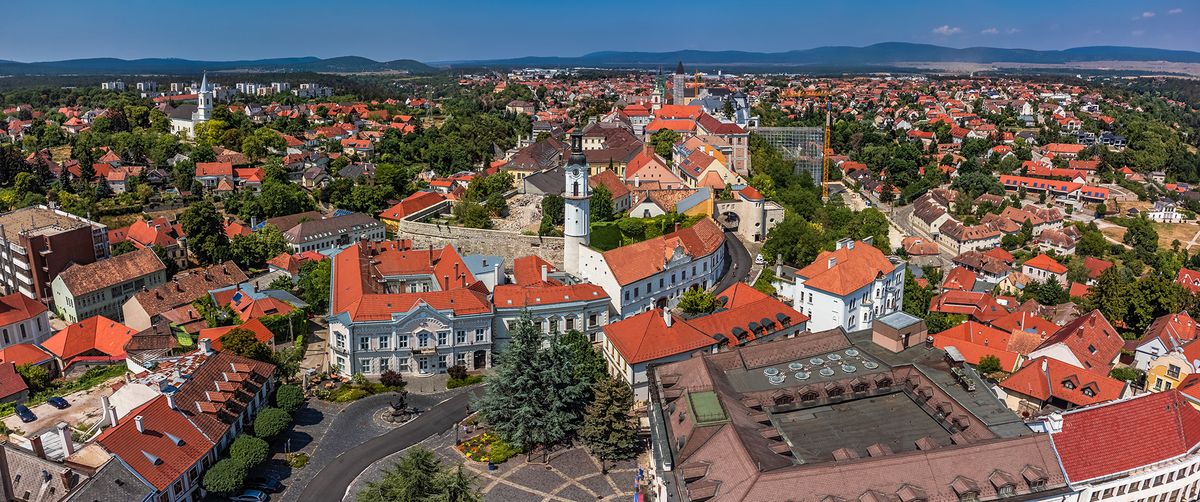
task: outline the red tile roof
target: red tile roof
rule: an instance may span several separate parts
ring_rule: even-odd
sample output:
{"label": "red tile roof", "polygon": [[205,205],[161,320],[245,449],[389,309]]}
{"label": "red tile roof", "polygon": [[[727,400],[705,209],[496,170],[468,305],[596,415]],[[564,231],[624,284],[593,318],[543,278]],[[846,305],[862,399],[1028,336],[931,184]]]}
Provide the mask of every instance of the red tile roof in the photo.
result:
{"label": "red tile roof", "polygon": [[15,364],[11,362],[4,362],[0,364],[0,398],[7,398],[23,391],[28,390],[28,386],[23,379],[17,372],[15,368]]}
{"label": "red tile roof", "polygon": [[49,309],[43,304],[18,292],[0,297],[0,326],[7,326],[30,319],[45,313]]}
{"label": "red tile roof", "polygon": [[953,268],[947,275],[941,287],[945,290],[959,290],[970,291],[974,288],[977,278],[976,274],[962,266]]}
{"label": "red tile roof", "polygon": [[1009,312],[1003,305],[999,304],[991,294],[978,292],[951,290],[931,298],[929,311],[953,314],[969,315],[979,321],[987,323],[1009,314]]}
{"label": "red tile roof", "polygon": [[[114,427],[107,429],[97,437],[97,442],[107,450],[117,456],[158,490],[165,491],[177,479],[198,462],[213,448],[213,444],[181,414],[168,406],[165,396],[158,396],[128,414]],[[138,432],[136,421],[140,415],[145,432]]]}
{"label": "red tile roof", "polygon": [[1110,261],[1098,259],[1089,256],[1084,258],[1083,265],[1090,279],[1096,279],[1106,270],[1114,265],[1114,263]]}
{"label": "red tile roof", "polygon": [[[557,272],[557,268],[544,259],[534,255],[517,257],[514,261],[513,272],[515,283],[521,286],[530,286],[542,284],[541,273],[542,266],[546,268],[548,273]],[[547,283],[556,285],[561,283],[554,279],[547,278]]]}
{"label": "red tile roof", "polygon": [[1185,268],[1181,268],[1178,273],[1175,282],[1179,284],[1193,293],[1200,293],[1200,272]]}
{"label": "red tile roof", "polygon": [[493,301],[497,308],[508,308],[589,301],[593,300],[608,299],[608,295],[599,285],[586,284],[562,285],[545,284],[529,286],[523,286],[515,284],[499,285],[494,288]]}
{"label": "red tile roof", "polygon": [[51,336],[41,345],[47,350],[64,360],[66,366],[70,366],[73,359],[86,356],[106,356],[114,360],[125,359],[124,346],[137,331],[122,324],[102,316],[95,316],[69,326]]}
{"label": "red tile roof", "polygon": [[432,206],[446,199],[443,194],[436,192],[416,192],[395,205],[379,213],[379,218],[387,220],[398,221],[409,215]]}
{"label": "red tile roof", "polygon": [[1005,371],[1012,371],[1016,369],[1021,355],[1008,349],[1011,337],[1010,333],[993,328],[974,321],[968,321],[933,335],[935,348],[944,349],[948,346],[953,346],[960,352],[968,363],[977,365],[984,355],[994,356],[999,360],[1001,369]]}
{"label": "red tile roof", "polygon": [[12,345],[0,350],[0,363],[13,363],[18,365],[27,364],[37,364],[53,359],[52,355],[32,343],[21,343]]}
{"label": "red tile roof", "polygon": [[1125,390],[1127,383],[1111,378],[1106,374],[1085,369],[1047,357],[1039,357],[1028,362],[1020,369],[999,383],[1002,388],[1046,402],[1053,398],[1057,398],[1077,406],[1081,406],[1119,399]]}
{"label": "red tile roof", "polygon": [[861,241],[856,241],[851,244],[834,251],[822,251],[812,263],[796,272],[796,276],[805,278],[804,285],[841,296],[851,293],[871,283],[879,276],[889,274],[897,267],[878,249]]}
{"label": "red tile roof", "polygon": [[1054,274],[1064,274],[1067,272],[1067,268],[1046,254],[1042,253],[1024,263],[1024,265],[1047,271]]}
{"label": "red tile roof", "polygon": [[1060,343],[1068,347],[1084,366],[1106,374],[1124,346],[1124,341],[1099,310],[1095,310],[1078,318],[1065,325],[1043,342],[1039,349]]}
{"label": "red tile roof", "polygon": [[623,286],[651,276],[664,270],[666,262],[672,257],[676,249],[680,249],[687,255],[695,259],[708,256],[717,251],[724,243],[724,234],[713,219],[704,218],[690,227],[637,243],[617,248],[603,253],[604,258],[618,283]]}
{"label": "red tile roof", "polygon": [[1187,454],[1200,444],[1200,412],[1193,407],[1176,391],[1147,394],[1122,401],[1063,413],[1061,431],[1053,432],[1051,436],[1065,472],[1072,483],[1124,473]]}
{"label": "red tile roof", "polygon": [[665,323],[662,309],[654,309],[604,326],[603,330],[607,340],[611,342],[627,364],[632,365],[694,351],[715,345],[715,340],[688,323],[676,321],[669,327]]}
{"label": "red tile roof", "polygon": [[195,177],[233,176],[233,164],[230,162],[199,162],[195,164]]}

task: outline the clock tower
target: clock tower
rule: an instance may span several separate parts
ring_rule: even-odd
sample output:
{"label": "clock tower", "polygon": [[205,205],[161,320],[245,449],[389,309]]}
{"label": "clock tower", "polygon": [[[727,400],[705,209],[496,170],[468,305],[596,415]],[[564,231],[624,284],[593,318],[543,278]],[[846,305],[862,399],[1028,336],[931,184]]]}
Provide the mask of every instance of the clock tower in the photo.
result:
{"label": "clock tower", "polygon": [[590,226],[590,193],[587,161],[582,146],[582,133],[577,131],[571,135],[571,153],[565,169],[564,207],[564,271],[577,276],[580,272],[580,256],[581,248],[588,245]]}

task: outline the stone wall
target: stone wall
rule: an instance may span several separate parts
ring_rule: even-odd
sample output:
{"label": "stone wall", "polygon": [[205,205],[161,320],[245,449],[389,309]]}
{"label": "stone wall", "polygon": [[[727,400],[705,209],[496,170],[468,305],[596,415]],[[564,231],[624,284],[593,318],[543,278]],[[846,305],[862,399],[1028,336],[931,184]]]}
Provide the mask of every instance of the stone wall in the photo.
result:
{"label": "stone wall", "polygon": [[536,255],[555,265],[561,269],[563,264],[564,239],[560,237],[541,237],[513,232],[459,227],[421,221],[436,215],[448,212],[452,206],[452,201],[444,201],[422,211],[417,212],[399,222],[399,231],[396,238],[411,239],[414,247],[418,248],[427,246],[442,247],[448,244],[454,244],[462,254],[479,254],[499,256],[506,260],[506,266],[511,267],[514,259],[521,256]]}

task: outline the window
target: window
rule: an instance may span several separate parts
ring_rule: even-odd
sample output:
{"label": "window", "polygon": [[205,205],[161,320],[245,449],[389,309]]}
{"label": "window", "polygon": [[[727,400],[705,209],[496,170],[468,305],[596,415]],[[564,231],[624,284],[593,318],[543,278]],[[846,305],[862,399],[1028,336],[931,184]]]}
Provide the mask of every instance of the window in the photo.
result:
{"label": "window", "polygon": [[183,490],[183,484],[182,479],[174,483],[172,487],[172,491],[177,496],[181,494]]}
{"label": "window", "polygon": [[568,331],[575,329],[575,318],[574,316],[570,316],[565,319],[565,324],[566,322],[565,329]]}
{"label": "window", "polygon": [[360,338],[359,349],[361,351],[366,351],[370,350],[369,338],[365,337]]}
{"label": "window", "polygon": [[484,342],[486,337],[486,330],[483,328],[477,328],[475,332],[475,342],[478,343]]}
{"label": "window", "polygon": [[409,358],[399,358],[397,367],[399,371],[404,372],[409,371]]}
{"label": "window", "polygon": [[400,335],[398,338],[398,348],[409,348],[409,335]]}
{"label": "window", "polygon": [[444,354],[440,355],[439,356],[439,369],[445,369],[447,368],[447,364],[448,356]]}
{"label": "window", "polygon": [[371,373],[371,359],[360,359],[360,372],[365,373]]}
{"label": "window", "polygon": [[418,334],[418,347],[423,348],[428,347],[430,339],[430,334],[427,332],[422,332]]}
{"label": "window", "polygon": [[[336,333],[336,344],[337,348],[345,350],[346,346],[346,335],[342,333]],[[6,342],[7,340],[7,332],[5,332]]]}
{"label": "window", "polygon": [[1178,378],[1180,375],[1180,367],[1173,365],[1169,365],[1168,371],[1167,375],[1173,378]]}
{"label": "window", "polygon": [[463,330],[456,331],[455,344],[462,344],[466,343],[466,332],[467,331]]}
{"label": "window", "polygon": [[596,326],[597,322],[597,318],[596,314],[592,313],[594,314],[589,314],[587,325],[588,327],[592,327]]}
{"label": "window", "polygon": [[26,339],[27,335],[26,325],[22,323],[20,326],[21,338],[22,340]]}
{"label": "window", "polygon": [[1014,486],[1010,484],[1000,486],[997,494],[1001,497],[1011,497],[1015,494],[1015,490]]}
{"label": "window", "polygon": [[389,349],[390,343],[390,337],[386,335],[378,336],[378,348],[381,350],[385,350]]}
{"label": "window", "polygon": [[978,502],[978,492],[969,491],[959,495],[959,502]]}
{"label": "window", "polygon": [[380,358],[378,366],[380,373],[385,372],[389,370],[390,362],[389,358]]}
{"label": "window", "polygon": [[449,336],[447,332],[439,332],[437,335],[437,342],[438,346],[444,346],[448,344],[448,336]]}

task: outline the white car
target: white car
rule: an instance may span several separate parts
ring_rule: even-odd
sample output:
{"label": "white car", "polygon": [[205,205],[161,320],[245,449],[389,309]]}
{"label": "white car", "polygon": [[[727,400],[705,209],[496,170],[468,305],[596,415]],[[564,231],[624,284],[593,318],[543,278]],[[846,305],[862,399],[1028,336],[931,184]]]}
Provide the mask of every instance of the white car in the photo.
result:
{"label": "white car", "polygon": [[756,265],[761,265],[765,264],[765,260],[762,254],[760,253],[758,254],[757,254],[754,261]]}
{"label": "white car", "polygon": [[256,490],[245,490],[235,496],[229,498],[230,501],[237,502],[263,502],[268,499],[268,495],[262,491]]}

